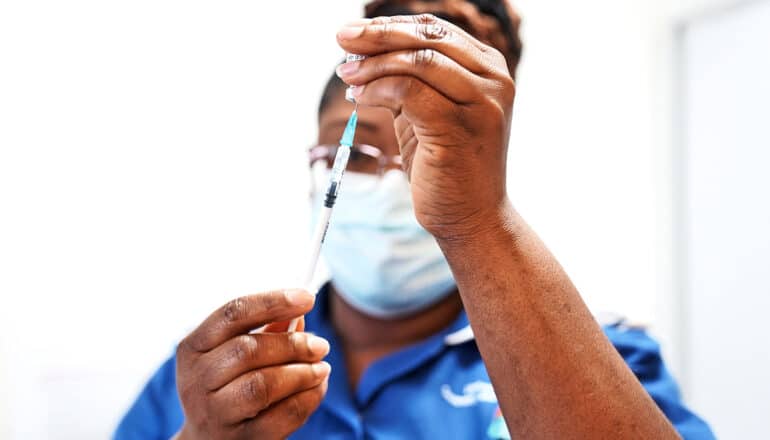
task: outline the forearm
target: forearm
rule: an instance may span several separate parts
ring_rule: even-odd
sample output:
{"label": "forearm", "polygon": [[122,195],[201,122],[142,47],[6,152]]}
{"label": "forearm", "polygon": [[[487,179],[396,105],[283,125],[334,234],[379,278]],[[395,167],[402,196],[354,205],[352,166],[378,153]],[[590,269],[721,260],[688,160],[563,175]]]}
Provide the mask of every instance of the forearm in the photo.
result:
{"label": "forearm", "polygon": [[677,438],[676,432],[606,338],[562,268],[536,235],[510,205],[506,205],[476,233],[438,240],[452,268],[480,350],[513,438],[586,438]]}

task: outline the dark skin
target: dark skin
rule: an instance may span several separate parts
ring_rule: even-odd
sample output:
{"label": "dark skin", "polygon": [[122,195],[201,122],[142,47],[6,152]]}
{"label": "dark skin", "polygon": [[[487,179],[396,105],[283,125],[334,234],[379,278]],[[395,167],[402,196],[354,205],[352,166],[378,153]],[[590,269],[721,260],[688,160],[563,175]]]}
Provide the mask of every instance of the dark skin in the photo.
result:
{"label": "dark skin", "polygon": [[[388,131],[394,136],[410,180],[416,218],[436,239],[452,269],[460,295],[452,295],[441,305],[398,323],[374,320],[358,313],[333,294],[332,319],[342,339],[353,383],[373,360],[446,327],[460,310],[459,297],[466,311],[512,438],[635,439],[671,439],[679,436],[604,335],[560,265],[511,204],[505,186],[507,147],[515,88],[503,55],[451,24],[428,15],[359,20],[344,27],[336,37],[345,52],[369,55],[368,59],[343,66],[337,71],[345,82],[358,86],[356,96],[371,132],[361,126],[360,137],[371,136],[372,143],[392,149]],[[329,366],[318,361],[328,352],[328,343],[313,341],[307,333],[286,334],[287,320],[306,314],[313,306],[313,296],[303,291],[262,293],[235,300],[214,313],[181,343],[177,352],[177,383],[186,419],[179,438],[199,439],[284,438],[296,430],[316,409],[326,391]],[[336,142],[341,130],[338,121],[334,136],[321,142]],[[248,335],[250,329],[268,324],[261,334]],[[364,107],[387,109],[377,113]]]}
{"label": "dark skin", "polygon": [[430,309],[412,316],[395,320],[380,320],[363,314],[348,304],[338,295],[332,295],[331,303],[332,319],[336,332],[340,338],[345,356],[349,382],[355,390],[364,371],[378,359],[427,338],[443,329],[456,319],[462,308],[462,304],[458,293],[453,293]]}
{"label": "dark skin", "polygon": [[[329,351],[329,342],[303,332],[305,320],[301,320],[296,333],[286,333],[290,319],[303,315],[312,309],[315,298],[303,289],[265,292],[233,300],[214,312],[178,345],[176,370],[178,391],[185,415],[185,423],[176,438],[181,439],[218,439],[285,438],[301,426],[320,403],[327,390],[330,366],[321,360]],[[250,334],[251,330],[261,327],[259,334]]]}

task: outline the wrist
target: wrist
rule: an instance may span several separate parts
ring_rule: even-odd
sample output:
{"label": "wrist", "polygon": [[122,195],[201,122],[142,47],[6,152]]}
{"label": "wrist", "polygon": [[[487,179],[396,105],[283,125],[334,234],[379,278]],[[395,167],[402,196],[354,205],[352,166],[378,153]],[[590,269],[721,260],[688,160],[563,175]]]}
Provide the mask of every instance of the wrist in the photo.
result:
{"label": "wrist", "polygon": [[457,249],[464,249],[471,245],[478,245],[485,246],[489,243],[495,243],[504,238],[514,237],[520,217],[506,196],[496,206],[492,206],[487,209],[480,209],[466,217],[464,221],[450,226],[431,228],[430,232],[434,237],[439,245],[445,252]]}

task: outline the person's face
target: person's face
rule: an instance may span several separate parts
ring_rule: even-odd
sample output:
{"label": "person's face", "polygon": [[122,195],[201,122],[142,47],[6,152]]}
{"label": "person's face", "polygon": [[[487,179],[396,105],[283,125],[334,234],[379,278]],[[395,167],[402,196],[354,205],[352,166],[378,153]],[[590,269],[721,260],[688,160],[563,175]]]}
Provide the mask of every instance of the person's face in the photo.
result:
{"label": "person's face", "polygon": [[[399,147],[394,129],[392,115],[389,110],[381,108],[359,107],[358,112],[358,122],[355,137],[355,144],[364,144],[376,147],[387,157],[397,157],[399,153]],[[322,112],[319,118],[318,145],[337,146],[353,109],[354,105],[344,99],[344,88],[341,88],[336,98],[332,100]],[[357,169],[357,158],[355,154],[351,156],[348,170],[375,173],[378,167],[371,168]],[[389,163],[385,169],[399,168],[397,164]]]}

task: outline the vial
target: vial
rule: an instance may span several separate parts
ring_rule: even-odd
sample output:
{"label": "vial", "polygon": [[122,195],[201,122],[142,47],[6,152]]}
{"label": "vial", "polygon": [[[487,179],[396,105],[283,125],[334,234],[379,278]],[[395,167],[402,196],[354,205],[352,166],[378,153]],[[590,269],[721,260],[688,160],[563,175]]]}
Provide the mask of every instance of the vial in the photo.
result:
{"label": "vial", "polygon": [[[347,53],[345,61],[346,63],[350,62],[366,60],[366,56],[362,55]],[[353,90],[354,90],[355,86],[351,86],[346,89],[345,96],[346,100],[352,103],[355,103],[355,99],[352,94]]]}

